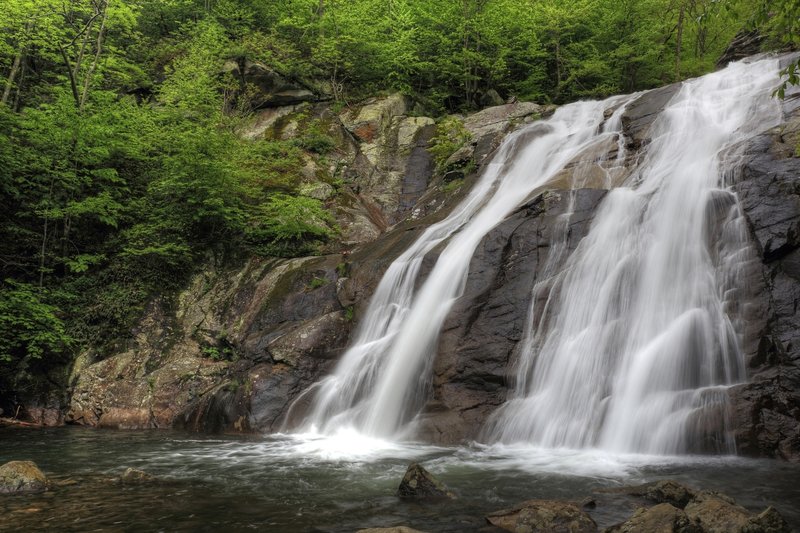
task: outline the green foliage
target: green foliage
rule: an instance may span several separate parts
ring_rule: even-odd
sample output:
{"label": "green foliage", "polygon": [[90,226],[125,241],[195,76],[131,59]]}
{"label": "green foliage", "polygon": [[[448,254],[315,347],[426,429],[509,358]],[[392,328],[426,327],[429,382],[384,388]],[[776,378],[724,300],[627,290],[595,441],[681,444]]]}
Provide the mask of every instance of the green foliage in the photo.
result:
{"label": "green foliage", "polygon": [[[790,47],[796,48],[800,43],[800,4],[793,0],[776,0],[772,1],[759,0],[754,22],[758,29],[770,36],[775,46]],[[788,86],[800,84],[800,60],[796,60],[787,65],[780,73],[783,78],[780,84],[775,91],[776,96],[783,99]]]}
{"label": "green foliage", "polygon": [[464,181],[462,177],[462,179],[456,179],[446,182],[442,188],[442,192],[449,193],[453,192],[462,186]]}
{"label": "green foliage", "polygon": [[[232,75],[234,62],[259,61],[291,80],[330,97],[334,112],[364,96],[397,90],[414,96],[430,110],[442,114],[477,108],[490,88],[502,95],[553,103],[642,89],[709,71],[734,33],[751,21],[773,37],[773,46],[798,44],[798,4],[790,0],[593,0],[522,2],[518,0],[216,0],[207,3],[194,0],[3,0],[0,41],[0,279],[8,280],[0,287],[0,389],[6,390],[19,371],[45,373],[82,346],[122,342],[155,293],[169,300],[205,258],[249,253],[287,257],[320,252],[338,229],[321,201],[302,196],[303,171],[309,158],[324,160],[336,146],[325,118],[309,118],[310,110],[295,116],[300,134],[294,139],[243,140],[237,134],[251,117],[256,86]],[[470,139],[461,122],[452,116],[439,122],[432,150],[438,166]],[[796,83],[799,71],[796,62],[784,72],[786,83]],[[228,357],[222,344],[209,347],[208,357]]]}
{"label": "green foliage", "polygon": [[9,365],[32,359],[36,360],[55,355],[59,355],[67,351],[74,341],[67,333],[63,320],[59,316],[59,309],[47,301],[51,296],[48,291],[42,290],[30,285],[9,280],[5,280],[0,288],[0,365]]}
{"label": "green foliage", "polygon": [[271,196],[265,204],[256,207],[256,215],[251,218],[250,225],[246,231],[249,243],[256,252],[266,255],[303,255],[314,251],[317,246],[325,242],[335,234],[334,220],[319,200],[307,197],[298,196],[296,197],[280,193]]}
{"label": "green foliage", "polygon": [[470,140],[471,136],[464,126],[463,121],[456,116],[451,116],[445,118],[437,124],[436,132],[434,136],[431,140],[429,152],[432,154],[438,170],[443,170],[444,165],[448,158]]}
{"label": "green foliage", "polygon": [[321,278],[316,276],[308,283],[307,287],[310,291],[320,287],[325,286],[329,281],[325,278]]}

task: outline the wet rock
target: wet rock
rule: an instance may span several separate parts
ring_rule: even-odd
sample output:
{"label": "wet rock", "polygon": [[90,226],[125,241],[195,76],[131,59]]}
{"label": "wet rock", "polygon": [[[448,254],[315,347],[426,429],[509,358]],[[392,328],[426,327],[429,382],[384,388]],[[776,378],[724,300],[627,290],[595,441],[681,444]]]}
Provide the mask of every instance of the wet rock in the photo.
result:
{"label": "wet rock", "polygon": [[550,532],[555,533],[588,533],[597,531],[597,526],[590,516],[573,504],[564,502],[547,500],[530,500],[512,508],[492,513],[485,518],[491,524],[502,529],[516,533]]}
{"label": "wet rock", "polygon": [[[532,303],[531,289],[541,276],[540,267],[546,260],[552,244],[562,238],[566,239],[565,254],[554,261],[561,264],[587,232],[596,208],[606,193],[602,190],[582,189],[574,192],[560,191],[547,193],[536,197],[488,233],[478,246],[471,260],[463,295],[457,300],[444,324],[434,365],[433,394],[421,418],[419,431],[422,438],[437,443],[450,444],[476,438],[492,412],[505,401],[507,394],[507,372],[511,365],[515,347],[522,337],[525,318]],[[563,235],[558,222],[570,205],[571,197],[574,210]],[[537,317],[544,311],[546,301],[535,302]]]}
{"label": "wet rock", "polygon": [[401,498],[427,499],[446,498],[455,498],[454,494],[448,490],[446,486],[423,467],[417,463],[411,463],[408,468],[399,486],[397,493]]}
{"label": "wet rock", "polygon": [[0,466],[0,494],[10,494],[35,493],[44,492],[47,488],[48,481],[45,475],[33,461],[11,461]]}
{"label": "wet rock", "polygon": [[739,454],[774,457],[800,463],[800,305],[800,191],[797,180],[800,170],[800,158],[795,156],[800,139],[800,111],[794,107],[798,98],[788,98],[783,104],[787,118],[783,125],[756,137],[742,145],[732,148],[728,157],[733,161],[741,161],[732,183],[748,222],[760,259],[759,268],[747,276],[746,284],[754,289],[754,295],[747,304],[748,309],[746,338],[751,340],[744,346],[750,377],[750,382],[732,388],[729,393],[731,400],[732,424]]}
{"label": "wet rock", "polygon": [[781,514],[774,508],[770,506],[766,510],[754,517],[750,517],[749,524],[742,529],[742,533],[789,533],[793,531]]}
{"label": "wet rock", "polygon": [[147,472],[137,469],[131,468],[127,468],[120,477],[120,481],[124,484],[139,484],[152,482],[156,480],[156,478]]}
{"label": "wet rock", "polygon": [[746,509],[722,498],[711,495],[705,494],[690,502],[684,509],[687,517],[699,525],[704,533],[728,533],[736,531],[741,531],[750,524],[750,515]]}
{"label": "wet rock", "polygon": [[685,512],[668,503],[661,503],[651,508],[640,508],[626,522],[605,529],[603,533],[637,533],[641,532],[656,533],[702,533],[702,529],[690,520]]}
{"label": "wet rock", "polygon": [[681,509],[685,508],[688,503],[696,496],[696,491],[672,480],[661,480],[656,482],[634,487],[629,487],[624,490],[629,495],[639,496],[658,504],[667,503]]}
{"label": "wet rock", "polygon": [[621,493],[651,501],[658,504],[652,507],[640,508],[628,521],[608,528],[606,532],[661,531],[680,531],[686,533],[715,533],[728,532],[751,533],[774,531],[789,531],[788,526],[778,511],[771,507],[758,515],[754,515],[744,508],[736,504],[735,500],[727,495],[716,491],[698,490],[682,485],[672,480],[663,480],[658,482],[636,486],[600,490],[599,493]]}
{"label": "wet rock", "polygon": [[623,131],[631,149],[636,150],[649,141],[653,122],[680,88],[680,84],[675,83],[646,93],[628,105],[622,116]]}

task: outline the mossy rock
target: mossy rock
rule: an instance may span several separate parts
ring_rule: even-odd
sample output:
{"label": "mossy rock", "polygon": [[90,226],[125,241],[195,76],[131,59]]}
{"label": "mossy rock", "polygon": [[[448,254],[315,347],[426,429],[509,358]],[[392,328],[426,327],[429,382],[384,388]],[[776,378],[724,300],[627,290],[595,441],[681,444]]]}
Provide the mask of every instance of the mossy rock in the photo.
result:
{"label": "mossy rock", "polygon": [[0,466],[0,494],[43,493],[47,488],[48,482],[45,475],[33,461],[12,461]]}

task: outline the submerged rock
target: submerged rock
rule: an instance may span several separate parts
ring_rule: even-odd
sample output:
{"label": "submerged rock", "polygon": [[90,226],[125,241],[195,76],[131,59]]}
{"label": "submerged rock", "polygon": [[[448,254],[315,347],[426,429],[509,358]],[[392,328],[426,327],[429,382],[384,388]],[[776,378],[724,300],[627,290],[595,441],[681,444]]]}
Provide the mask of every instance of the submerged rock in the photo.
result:
{"label": "submerged rock", "polygon": [[48,482],[45,475],[33,461],[12,461],[0,466],[0,494],[38,493],[46,491]]}
{"label": "submerged rock", "polygon": [[555,533],[563,532],[576,533],[587,533],[597,531],[597,525],[591,517],[573,504],[559,501],[543,500],[529,500],[517,506],[489,514],[485,519],[491,524],[502,529],[516,533],[550,532]]}
{"label": "submerged rock", "polygon": [[142,470],[131,468],[127,468],[124,473],[120,477],[120,481],[124,484],[138,484],[151,482],[157,480],[154,476]]}
{"label": "submerged rock", "polygon": [[411,463],[408,468],[400,485],[397,492],[398,496],[405,498],[455,498],[454,494],[448,490],[446,486],[418,463]]}

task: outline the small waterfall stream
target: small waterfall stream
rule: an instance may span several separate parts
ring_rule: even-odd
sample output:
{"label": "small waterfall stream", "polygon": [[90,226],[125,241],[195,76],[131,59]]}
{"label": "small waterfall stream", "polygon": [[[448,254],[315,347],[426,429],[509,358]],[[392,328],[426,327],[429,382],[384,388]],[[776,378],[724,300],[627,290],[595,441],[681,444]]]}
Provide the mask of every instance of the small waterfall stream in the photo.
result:
{"label": "small waterfall stream", "polygon": [[[603,202],[588,235],[564,264],[564,247],[554,246],[542,272],[533,291],[550,290],[546,316],[529,316],[525,338],[519,343],[514,395],[496,414],[486,432],[491,440],[503,442],[525,441],[549,447],[596,447],[625,452],[675,453],[693,450],[698,439],[721,451],[732,451],[724,435],[725,387],[745,378],[735,309],[738,303],[737,272],[751,261],[743,219],[734,196],[720,186],[724,174],[719,155],[726,147],[773,124],[779,114],[769,92],[776,80],[777,61],[767,60],[751,64],[735,64],[723,71],[684,84],[655,123],[653,139],[624,185],[611,191]],[[620,116],[636,95],[564,105],[550,118],[528,126],[508,137],[466,199],[445,219],[429,227],[386,271],[348,350],[333,372],[303,394],[311,402],[302,430],[332,434],[345,429],[374,437],[403,439],[426,400],[439,331],[455,300],[461,295],[472,255],[483,237],[514,210],[540,191],[580,153],[599,141],[619,143],[618,158],[625,158]],[[441,253],[421,286],[417,282],[423,258],[437,248]],[[579,171],[572,174],[572,186],[584,185]],[[609,176],[604,187],[612,187],[619,176]]]}

